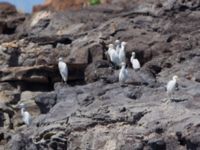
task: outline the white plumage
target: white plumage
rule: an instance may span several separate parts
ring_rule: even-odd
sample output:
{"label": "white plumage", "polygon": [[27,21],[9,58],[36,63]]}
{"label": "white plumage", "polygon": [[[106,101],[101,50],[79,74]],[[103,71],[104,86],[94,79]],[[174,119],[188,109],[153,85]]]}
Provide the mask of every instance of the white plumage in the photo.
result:
{"label": "white plumage", "polygon": [[128,76],[128,70],[125,68],[126,64],[124,63],[122,63],[122,66],[119,73],[119,82],[123,83],[127,80]]}
{"label": "white plumage", "polygon": [[138,59],[135,58],[135,52],[132,52],[132,55],[130,61],[132,65],[133,69],[138,70],[136,69],[140,69],[140,61],[139,63]]}
{"label": "white plumage", "polygon": [[167,88],[167,93],[170,97],[172,93],[173,94],[174,91],[177,83],[178,76],[174,75],[176,76],[173,76],[172,80],[171,80],[167,83],[166,90]]}
{"label": "white plumage", "polygon": [[19,106],[20,106],[21,110],[22,119],[24,123],[28,126],[31,124],[32,120],[30,113],[27,111],[26,112],[25,106],[22,102]]}
{"label": "white plumage", "polygon": [[114,45],[113,44],[109,44],[108,54],[110,58],[111,62],[118,66],[120,66],[120,62],[119,57],[117,53],[114,48]]}
{"label": "white plumage", "polygon": [[121,45],[121,47],[119,51],[119,58],[121,63],[125,62],[124,63],[126,62],[126,58],[125,51],[126,42],[122,42]]}
{"label": "white plumage", "polygon": [[68,79],[68,69],[67,64],[62,60],[64,59],[60,58],[59,59],[58,65],[59,71],[64,82],[66,83]]}
{"label": "white plumage", "polygon": [[120,52],[121,45],[119,40],[116,40],[115,43],[116,47],[116,51],[119,56],[119,50]]}

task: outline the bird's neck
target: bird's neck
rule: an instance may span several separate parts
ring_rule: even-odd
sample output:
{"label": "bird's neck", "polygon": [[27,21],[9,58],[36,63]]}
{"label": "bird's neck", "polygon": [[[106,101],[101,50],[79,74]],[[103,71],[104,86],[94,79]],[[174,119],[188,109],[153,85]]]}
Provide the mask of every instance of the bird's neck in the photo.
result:
{"label": "bird's neck", "polygon": [[25,110],[25,108],[21,108],[21,115],[23,115]]}
{"label": "bird's neck", "polygon": [[121,49],[125,49],[125,45],[121,45]]}
{"label": "bird's neck", "polygon": [[125,66],[123,66],[122,65],[121,70],[125,70]]}
{"label": "bird's neck", "polygon": [[108,51],[109,52],[113,51],[113,48],[109,48]]}

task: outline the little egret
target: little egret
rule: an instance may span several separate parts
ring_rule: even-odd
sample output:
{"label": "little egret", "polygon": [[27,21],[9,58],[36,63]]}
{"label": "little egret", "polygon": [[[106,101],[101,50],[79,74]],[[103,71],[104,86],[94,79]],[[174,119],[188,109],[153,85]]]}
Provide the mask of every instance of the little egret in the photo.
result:
{"label": "little egret", "polygon": [[59,59],[58,65],[59,71],[64,82],[66,83],[68,79],[68,69],[67,64],[62,60],[64,59],[60,58]]}
{"label": "little egret", "polygon": [[122,65],[119,73],[119,82],[124,83],[128,78],[128,70],[125,68],[126,64],[124,63],[120,64]]}
{"label": "little egret", "polygon": [[119,52],[121,47],[120,40],[116,40],[115,43],[116,47],[116,51],[119,56]]}
{"label": "little egret", "polygon": [[125,63],[126,62],[126,58],[125,51],[126,42],[122,42],[121,45],[121,47],[119,51],[119,55],[120,63]]}
{"label": "little egret", "polygon": [[20,109],[21,107],[21,113],[23,122],[28,126],[31,124],[32,119],[30,114],[27,110],[26,112],[26,108],[24,104],[25,103],[21,103],[22,104],[19,104]]}
{"label": "little egret", "polygon": [[109,44],[108,54],[110,57],[111,62],[114,63],[115,66],[120,66],[120,62],[119,57],[117,53],[114,48],[114,45],[113,44]]}
{"label": "little egret", "polygon": [[132,52],[132,55],[130,61],[134,70],[136,70],[140,69],[140,61],[139,63],[138,59],[135,58],[135,52]]}
{"label": "little egret", "polygon": [[173,76],[172,80],[171,80],[168,82],[166,87],[167,93],[171,100],[172,97],[171,97],[174,91],[175,91],[175,86],[176,88],[178,76],[174,75],[176,76]]}

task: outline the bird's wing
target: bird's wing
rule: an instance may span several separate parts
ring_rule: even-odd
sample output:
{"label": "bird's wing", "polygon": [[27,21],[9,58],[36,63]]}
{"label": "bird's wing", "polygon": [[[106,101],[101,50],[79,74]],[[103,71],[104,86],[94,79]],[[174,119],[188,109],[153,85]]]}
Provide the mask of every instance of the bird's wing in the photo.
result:
{"label": "bird's wing", "polygon": [[167,91],[171,85],[172,80],[171,80],[167,83],[166,87]]}
{"label": "bird's wing", "polygon": [[62,62],[59,62],[58,66],[60,71],[63,70],[65,70],[67,66],[66,63]]}
{"label": "bird's wing", "polygon": [[59,65],[59,71],[64,74],[67,74],[68,73],[68,69],[66,64],[64,62],[60,62]]}
{"label": "bird's wing", "polygon": [[26,122],[29,126],[30,122],[31,124],[32,118],[29,112],[25,111],[24,114],[24,122]]}
{"label": "bird's wing", "polygon": [[132,65],[133,63],[133,57],[131,55],[130,61]]}
{"label": "bird's wing", "polygon": [[126,77],[129,77],[129,74],[127,69],[125,69],[125,73]]}
{"label": "bird's wing", "polygon": [[120,45],[117,45],[116,48],[116,52],[119,53],[120,49]]}
{"label": "bird's wing", "polygon": [[31,116],[29,112],[25,111],[24,114],[24,116],[28,117],[26,118],[31,118]]}
{"label": "bird's wing", "polygon": [[123,48],[122,49],[121,47],[120,52],[121,57],[125,57],[125,52]]}
{"label": "bird's wing", "polygon": [[140,68],[140,64],[138,60],[137,59],[133,59],[135,60],[132,60],[132,64],[133,64],[135,68]]}
{"label": "bird's wing", "polygon": [[167,85],[167,91],[170,91],[174,89],[175,87],[176,82],[175,82],[172,80],[170,80]]}
{"label": "bird's wing", "polygon": [[120,66],[120,61],[119,56],[116,51],[113,51],[112,56],[113,54],[113,61],[116,65]]}

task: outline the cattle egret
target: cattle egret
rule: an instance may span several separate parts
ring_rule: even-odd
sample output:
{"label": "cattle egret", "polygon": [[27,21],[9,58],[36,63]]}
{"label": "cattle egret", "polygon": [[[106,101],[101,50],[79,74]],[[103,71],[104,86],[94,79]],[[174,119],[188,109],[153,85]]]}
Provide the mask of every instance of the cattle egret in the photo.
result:
{"label": "cattle egret", "polygon": [[28,126],[31,124],[32,119],[30,114],[27,110],[26,112],[26,108],[24,104],[25,103],[21,103],[22,104],[19,104],[20,109],[21,107],[21,113],[23,122]]}
{"label": "cattle egret", "polygon": [[173,76],[172,80],[171,80],[167,83],[166,90],[167,88],[167,93],[171,100],[172,97],[171,97],[173,93],[175,90],[175,89],[177,82],[178,76],[174,75],[176,76]]}
{"label": "cattle egret", "polygon": [[119,58],[121,63],[125,63],[126,62],[126,58],[125,51],[126,42],[122,42],[121,45],[121,47],[119,51]]}
{"label": "cattle egret", "polygon": [[139,63],[138,59],[135,58],[135,52],[132,52],[132,55],[130,61],[134,70],[136,70],[140,69],[140,61]]}
{"label": "cattle egret", "polygon": [[67,64],[62,60],[64,59],[60,58],[59,59],[58,65],[59,71],[64,82],[66,83],[68,79],[68,69]]}
{"label": "cattle egret", "polygon": [[113,44],[109,44],[108,54],[110,57],[111,62],[115,64],[113,65],[120,66],[120,62],[119,57],[116,51],[115,52],[114,45]]}
{"label": "cattle egret", "polygon": [[122,65],[119,73],[119,82],[123,83],[127,80],[128,76],[128,70],[125,68],[126,64],[124,63],[120,64]]}
{"label": "cattle egret", "polygon": [[116,40],[115,43],[116,47],[116,51],[119,56],[119,50],[120,52],[121,45],[119,40]]}

